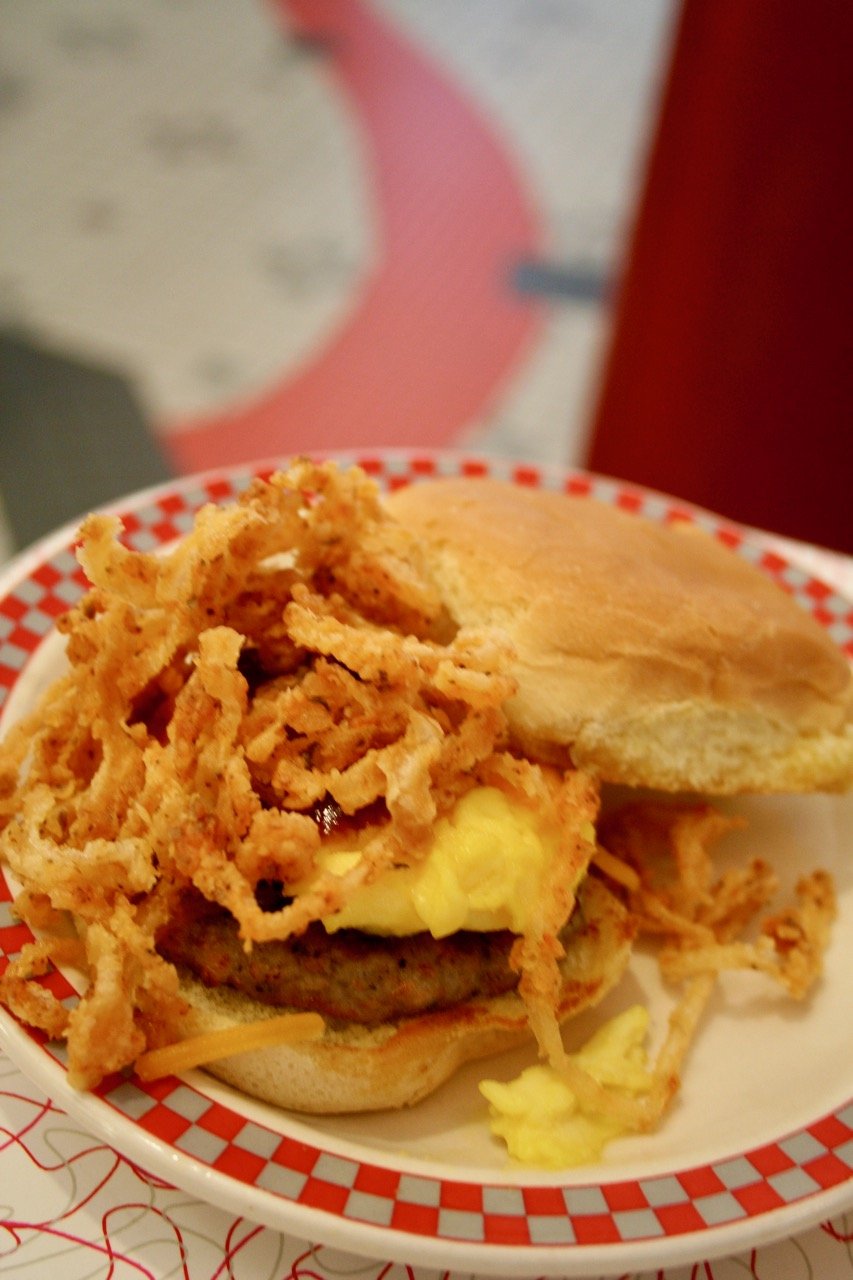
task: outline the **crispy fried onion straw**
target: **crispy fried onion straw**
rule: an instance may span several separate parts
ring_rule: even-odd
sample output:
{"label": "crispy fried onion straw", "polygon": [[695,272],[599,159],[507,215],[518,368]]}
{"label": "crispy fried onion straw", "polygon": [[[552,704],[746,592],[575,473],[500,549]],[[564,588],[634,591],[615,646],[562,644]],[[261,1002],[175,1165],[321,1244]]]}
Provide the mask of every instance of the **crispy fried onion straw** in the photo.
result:
{"label": "crispy fried onion straw", "polygon": [[[202,508],[189,534],[165,556],[133,552],[121,543],[119,521],[94,515],[82,526],[79,556],[92,585],[86,597],[58,623],[67,640],[68,669],[30,716],[12,729],[0,751],[0,853],[23,888],[16,909],[43,939],[17,956],[0,980],[0,997],[28,1022],[68,1041],[69,1079],[83,1088],[140,1059],[148,1073],[177,1059],[159,1051],[181,1039],[186,1010],[175,969],[158,955],[155,940],[176,896],[190,884],[232,912],[246,947],[299,933],[388,868],[423,858],[435,820],[476,783],[491,783],[535,809],[555,834],[557,852],[531,930],[512,954],[533,1028],[544,1048],[557,1038],[559,931],[572,910],[575,887],[593,852],[598,790],[585,774],[536,767],[510,754],[503,704],[513,692],[505,640],[497,632],[452,631],[414,541],[383,512],[375,486],[360,472],[299,461],[288,471],[256,483],[230,508]],[[327,806],[352,819],[362,858],[343,875],[317,869],[322,838],[316,815]],[[75,963],[89,979],[79,1003],[67,1010],[38,979],[51,964]],[[283,886],[280,909],[261,909],[257,886],[270,880]]]}
{"label": "crispy fried onion straw", "polygon": [[831,878],[820,869],[800,879],[796,887],[796,903],[761,921],[755,942],[738,937],[759,915],[779,889],[776,876],[760,858],[717,875],[711,851],[719,839],[745,823],[705,805],[690,806],[638,803],[624,807],[600,824],[600,844],[592,861],[599,870],[627,892],[628,905],[640,932],[659,942],[658,960],[663,978],[682,986],[653,1069],[651,1090],[641,1097],[630,1097],[601,1086],[571,1060],[558,1043],[552,1046],[550,1057],[584,1106],[618,1118],[628,1127],[643,1131],[655,1125],[678,1089],[683,1063],[720,974],[727,969],[744,968],[762,972],[778,982],[794,999],[803,999],[819,976],[837,903]]}

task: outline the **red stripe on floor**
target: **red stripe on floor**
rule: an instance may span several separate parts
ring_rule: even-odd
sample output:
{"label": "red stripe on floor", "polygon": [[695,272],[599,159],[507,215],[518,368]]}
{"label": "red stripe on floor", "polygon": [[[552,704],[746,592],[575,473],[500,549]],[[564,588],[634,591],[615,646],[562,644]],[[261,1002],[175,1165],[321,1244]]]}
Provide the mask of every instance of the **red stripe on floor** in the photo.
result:
{"label": "red stripe on floor", "polygon": [[276,0],[276,8],[300,34],[328,41],[328,67],[350,102],[366,136],[378,225],[380,261],[354,301],[353,311],[327,346],[254,401],[172,428],[164,438],[178,468],[189,471],[302,449],[445,444],[492,405],[530,347],[542,317],[542,304],[513,295],[511,276],[515,264],[541,251],[538,221],[506,148],[464,95],[420,53],[359,0]]}

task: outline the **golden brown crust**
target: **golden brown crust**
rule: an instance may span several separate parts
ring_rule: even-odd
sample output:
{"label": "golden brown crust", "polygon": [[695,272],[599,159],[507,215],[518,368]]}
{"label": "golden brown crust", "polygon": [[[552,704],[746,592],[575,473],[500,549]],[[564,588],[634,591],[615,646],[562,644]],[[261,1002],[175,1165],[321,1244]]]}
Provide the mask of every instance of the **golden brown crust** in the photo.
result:
{"label": "golden brown crust", "polygon": [[765,575],[694,525],[663,526],[590,500],[483,479],[446,479],[400,489],[387,500],[390,511],[422,539],[450,614],[458,625],[492,625],[505,631],[516,649],[519,692],[509,705],[511,724],[521,743],[542,751],[554,742],[569,745],[575,763],[617,783],[718,792],[844,789],[853,784],[853,734],[850,666],[824,629]]}
{"label": "golden brown crust", "polygon": [[[256,1098],[290,1109],[317,1114],[370,1111],[413,1105],[439,1086],[466,1062],[484,1057],[532,1039],[525,1008],[517,995],[511,994],[487,1000],[472,1001],[453,1009],[372,1028],[331,1025],[321,1040],[238,1055],[209,1065],[210,1073]],[[629,958],[633,930],[624,908],[599,880],[589,876],[579,892],[582,919],[561,966],[564,982],[559,1014],[561,1022],[599,1001],[620,979]],[[189,1035],[277,1013],[223,988],[211,990],[182,975],[182,991],[193,1007],[185,1029]]]}

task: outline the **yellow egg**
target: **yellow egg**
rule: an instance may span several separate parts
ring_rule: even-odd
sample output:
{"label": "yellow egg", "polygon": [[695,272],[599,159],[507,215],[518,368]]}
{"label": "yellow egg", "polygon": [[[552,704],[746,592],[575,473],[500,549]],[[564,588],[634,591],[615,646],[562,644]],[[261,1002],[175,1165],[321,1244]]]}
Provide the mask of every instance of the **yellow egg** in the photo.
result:
{"label": "yellow egg", "polygon": [[[559,1072],[547,1065],[534,1065],[508,1084],[489,1080],[480,1082],[480,1091],[490,1104],[490,1124],[493,1133],[505,1142],[510,1156],[521,1163],[556,1168],[598,1161],[607,1143],[627,1130],[625,1125],[612,1117],[583,1109]],[[633,1006],[603,1025],[571,1059],[602,1085],[632,1094],[648,1091],[652,1078],[647,1070],[644,1042],[648,1026],[648,1012],[641,1006]]]}
{"label": "yellow egg", "polygon": [[[379,934],[401,935],[427,931],[441,938],[463,929],[484,931],[507,929],[521,933],[528,925],[528,914],[537,898],[540,885],[554,852],[554,841],[542,831],[535,812],[512,801],[495,787],[476,787],[462,797],[450,815],[437,822],[431,850],[416,866],[388,869],[373,883],[356,891],[344,908],[323,921],[329,932],[348,926]],[[320,866],[341,875],[358,863],[359,851],[338,849],[320,856]]]}

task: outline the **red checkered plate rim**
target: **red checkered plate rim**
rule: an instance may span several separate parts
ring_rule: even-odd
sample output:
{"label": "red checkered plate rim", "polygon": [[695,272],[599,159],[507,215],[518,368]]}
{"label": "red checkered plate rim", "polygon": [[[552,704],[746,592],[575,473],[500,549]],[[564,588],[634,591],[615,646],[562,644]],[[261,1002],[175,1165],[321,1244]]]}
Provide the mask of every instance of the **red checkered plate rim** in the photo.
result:
{"label": "red checkered plate rim", "polygon": [[[307,1239],[382,1259],[497,1274],[574,1276],[669,1265],[726,1254],[800,1231],[853,1205],[853,1057],[849,1051],[847,977],[853,957],[853,904],[843,854],[851,833],[851,806],[841,798],[757,801],[754,840],[772,839],[774,850],[813,836],[816,854],[836,849],[842,911],[822,991],[806,1015],[772,1008],[755,1017],[748,999],[729,1026],[726,1013],[713,1017],[686,1075],[682,1102],[657,1135],[622,1140],[599,1167],[551,1174],[509,1168],[486,1134],[484,1113],[471,1114],[480,1068],[470,1070],[411,1113],[377,1118],[306,1121],[254,1104],[197,1072],[145,1086],[130,1077],[111,1078],[94,1094],[79,1094],[68,1087],[61,1050],[0,1013],[0,1044],[23,1072],[85,1126],[152,1172],[207,1201]],[[359,462],[384,488],[449,474],[486,475],[584,496],[659,521],[692,520],[772,576],[853,655],[853,609],[848,601],[740,527],[662,495],[586,473],[449,453],[379,451],[337,455],[343,463]],[[0,715],[29,700],[57,651],[53,621],[85,588],[71,549],[75,530],[66,527],[17,559],[0,580]],[[124,517],[128,544],[146,550],[166,545],[187,530],[199,505],[230,500],[255,476],[275,469],[273,463],[189,477],[128,498],[112,507]],[[10,887],[0,875],[0,966],[31,936],[10,912]],[[753,1038],[753,1061],[726,1078]],[[53,976],[60,994],[74,996],[66,977]]]}

